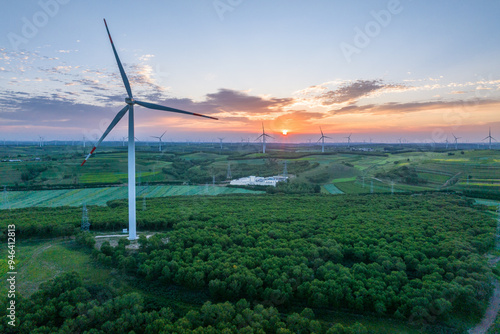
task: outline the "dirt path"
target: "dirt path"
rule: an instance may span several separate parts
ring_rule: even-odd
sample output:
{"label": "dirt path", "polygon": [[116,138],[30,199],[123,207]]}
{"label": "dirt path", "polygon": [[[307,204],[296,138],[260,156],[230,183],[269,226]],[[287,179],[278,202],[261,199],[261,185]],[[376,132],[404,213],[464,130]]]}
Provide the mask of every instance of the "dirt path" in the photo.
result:
{"label": "dirt path", "polygon": [[32,262],[37,260],[38,255],[50,248],[54,245],[72,242],[67,240],[66,240],[64,241],[60,241],[52,243],[48,245],[43,245],[37,248],[32,254],[30,258],[30,259],[23,263],[21,263],[21,267],[27,266],[31,265]]}
{"label": "dirt path", "polygon": [[[53,242],[49,242],[49,244],[44,243],[44,244],[36,248],[30,256],[30,257],[19,264],[18,268],[19,285],[19,289],[22,293],[24,297],[28,297],[37,290],[39,286],[42,281],[29,281],[25,279],[25,268],[27,268],[40,265],[38,264],[39,258],[44,252],[48,250],[53,246],[69,243],[74,241],[71,240],[57,240]],[[54,278],[59,272],[54,271]]]}
{"label": "dirt path", "polygon": [[[481,322],[473,328],[469,330],[469,334],[486,334],[494,322],[500,310],[500,282],[496,279],[494,279],[494,291],[490,301],[489,305]],[[500,260],[500,256],[496,256],[489,259],[488,262],[491,267],[495,266]],[[498,230],[500,230],[500,216],[497,223],[497,249],[500,240],[500,236],[498,234]]]}
{"label": "dirt path", "polygon": [[490,304],[486,311],[482,321],[468,332],[470,334],[483,334],[487,332],[495,320],[497,315],[500,310],[500,283],[495,279],[494,284],[495,289],[493,295],[490,300]]}
{"label": "dirt path", "polygon": [[441,187],[441,188],[445,188],[456,183],[458,179],[462,173],[463,172],[459,172],[446,181]]}

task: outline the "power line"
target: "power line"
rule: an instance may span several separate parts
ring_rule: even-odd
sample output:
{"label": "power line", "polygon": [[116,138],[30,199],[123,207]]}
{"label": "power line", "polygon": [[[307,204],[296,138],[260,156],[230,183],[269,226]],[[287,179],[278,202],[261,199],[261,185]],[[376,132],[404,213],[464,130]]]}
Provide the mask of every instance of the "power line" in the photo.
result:
{"label": "power line", "polygon": [[90,225],[88,217],[88,210],[86,207],[86,203],[83,204],[82,215],[82,219],[81,230],[85,232],[88,232],[90,227]]}

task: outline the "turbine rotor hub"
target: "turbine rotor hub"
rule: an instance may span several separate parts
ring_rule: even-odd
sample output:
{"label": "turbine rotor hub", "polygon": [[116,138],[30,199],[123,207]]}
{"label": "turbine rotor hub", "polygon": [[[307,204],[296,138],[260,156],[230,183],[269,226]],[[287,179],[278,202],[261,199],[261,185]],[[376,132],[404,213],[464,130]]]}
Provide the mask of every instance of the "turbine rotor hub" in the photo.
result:
{"label": "turbine rotor hub", "polygon": [[135,100],[132,98],[125,98],[125,102],[129,105],[133,105],[136,104]]}

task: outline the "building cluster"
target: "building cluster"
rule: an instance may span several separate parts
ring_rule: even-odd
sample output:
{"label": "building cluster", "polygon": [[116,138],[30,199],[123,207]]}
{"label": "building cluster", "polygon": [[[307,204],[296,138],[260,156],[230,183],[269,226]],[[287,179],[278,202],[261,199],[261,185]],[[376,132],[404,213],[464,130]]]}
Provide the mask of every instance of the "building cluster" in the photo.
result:
{"label": "building cluster", "polygon": [[272,186],[276,187],[276,183],[285,181],[289,178],[285,176],[260,177],[256,176],[250,176],[249,177],[245,177],[238,179],[232,180],[229,185],[247,185],[254,186],[252,185],[259,186]]}

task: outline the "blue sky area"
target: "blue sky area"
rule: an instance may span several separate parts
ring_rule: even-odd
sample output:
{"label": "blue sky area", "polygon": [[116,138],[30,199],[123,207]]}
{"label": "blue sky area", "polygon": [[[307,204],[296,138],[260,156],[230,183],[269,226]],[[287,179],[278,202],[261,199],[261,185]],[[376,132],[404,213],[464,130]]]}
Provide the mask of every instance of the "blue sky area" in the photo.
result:
{"label": "blue sky area", "polygon": [[[500,139],[500,1],[428,1],[406,0],[374,1],[218,0],[148,1],[43,0],[39,1],[7,1],[0,15],[0,140],[34,140],[42,135],[48,140],[98,138],[123,105],[126,95],[103,22],[105,18],[136,98],[173,107],[218,117],[218,122],[136,107],[136,134],[139,139],[166,132],[166,140],[215,140],[220,136],[235,141],[259,135],[261,121],[278,141],[304,141],[319,138],[319,127],[336,142],[342,142],[347,134],[353,133],[352,141],[368,140],[395,141],[402,137],[409,141],[443,141],[453,133],[470,142],[481,141],[492,127],[492,136]],[[109,134],[109,139],[126,137],[127,117]],[[287,137],[279,133],[288,129]]]}

